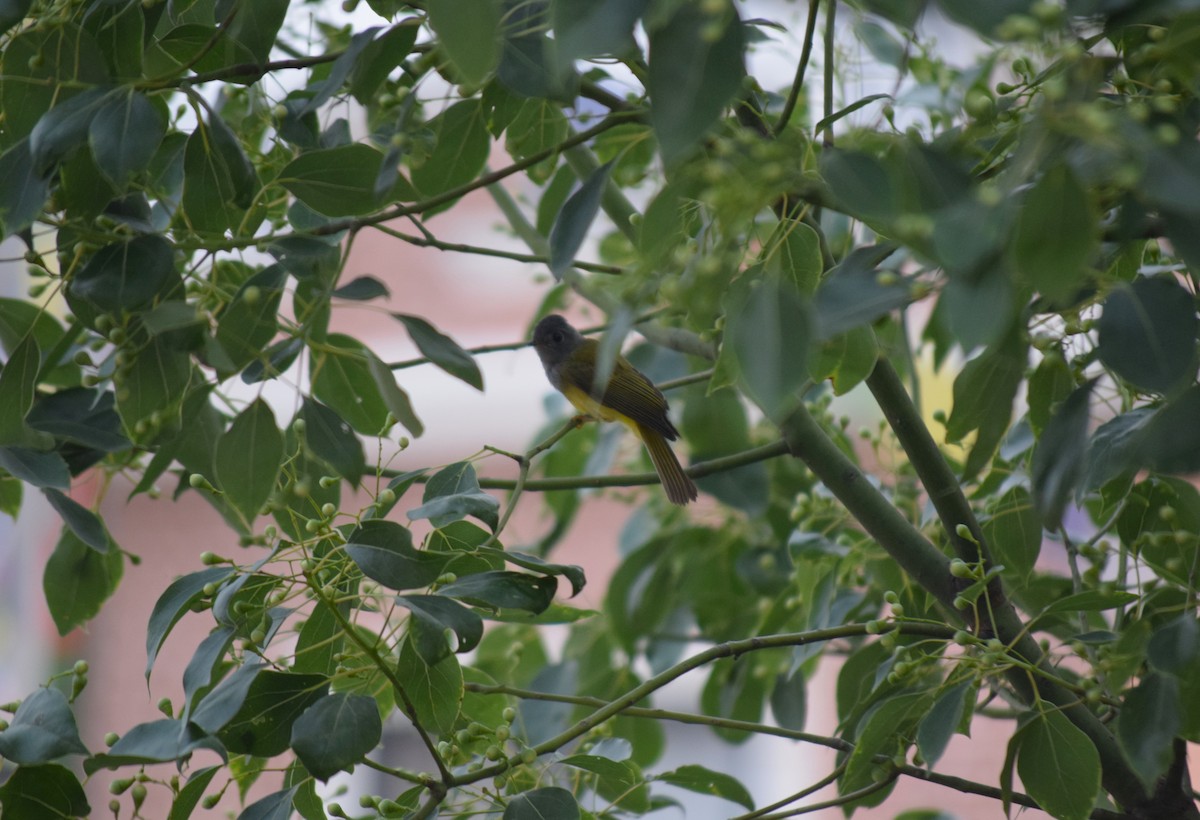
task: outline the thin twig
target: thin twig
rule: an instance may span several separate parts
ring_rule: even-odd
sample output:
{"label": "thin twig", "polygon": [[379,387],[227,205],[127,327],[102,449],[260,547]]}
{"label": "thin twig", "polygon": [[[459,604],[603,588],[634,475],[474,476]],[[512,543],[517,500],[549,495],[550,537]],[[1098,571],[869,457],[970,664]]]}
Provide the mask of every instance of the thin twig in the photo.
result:
{"label": "thin twig", "polygon": [[773,134],[777,137],[787,126],[798,102],[799,97],[802,92],[807,68],[810,59],[815,30],[819,0],[809,0],[809,10],[802,49],[794,79],[783,109],[773,129]]}

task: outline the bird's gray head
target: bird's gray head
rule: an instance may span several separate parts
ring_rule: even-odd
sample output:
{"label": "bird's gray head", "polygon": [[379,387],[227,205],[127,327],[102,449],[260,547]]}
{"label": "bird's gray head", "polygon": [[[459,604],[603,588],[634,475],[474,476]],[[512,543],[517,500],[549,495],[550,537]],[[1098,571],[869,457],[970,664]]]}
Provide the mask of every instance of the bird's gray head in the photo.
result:
{"label": "bird's gray head", "polygon": [[535,328],[533,336],[533,344],[544,366],[548,370],[565,361],[583,340],[582,336],[559,315],[551,314],[542,319]]}

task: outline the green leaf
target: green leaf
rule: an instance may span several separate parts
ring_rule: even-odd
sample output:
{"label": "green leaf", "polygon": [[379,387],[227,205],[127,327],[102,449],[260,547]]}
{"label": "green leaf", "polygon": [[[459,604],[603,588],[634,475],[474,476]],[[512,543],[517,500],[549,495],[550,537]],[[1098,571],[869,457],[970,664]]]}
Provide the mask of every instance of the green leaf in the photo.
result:
{"label": "green leaf", "polygon": [[352,532],[344,549],[366,576],[393,590],[403,590],[427,587],[441,575],[449,558],[446,554],[419,550],[413,548],[411,531],[395,522],[380,520],[366,520]]}
{"label": "green leaf", "polygon": [[36,430],[50,434],[62,441],[80,445],[90,451],[119,452],[129,449],[131,444],[120,431],[121,421],[114,408],[114,394],[110,391],[102,392],[85,388],[69,388],[39,396],[27,417],[27,423]]}
{"label": "green leaf", "polygon": [[[183,170],[182,214],[189,228],[201,235],[224,235],[228,230],[240,233],[246,229],[241,224],[245,214],[245,207],[237,203],[244,200],[235,181],[235,173],[244,173],[244,168],[233,169],[229,165],[229,157],[220,149],[225,143],[219,143],[211,123],[200,123],[188,138],[185,146]],[[244,154],[234,154],[233,158],[239,161],[244,158]]]}
{"label": "green leaf", "polygon": [[15,478],[41,488],[50,487],[62,490],[68,490],[70,485],[70,476],[66,462],[57,452],[43,453],[19,447],[0,447],[0,467]]}
{"label": "green leaf", "polygon": [[32,406],[41,366],[41,354],[36,339],[30,334],[18,344],[0,372],[0,445],[33,447],[47,450],[53,443],[49,436],[38,434],[28,426],[25,420]]}
{"label": "green leaf", "polygon": [[1191,473],[1200,470],[1200,428],[1194,423],[1200,410],[1200,385],[1193,385],[1161,407],[1147,420],[1134,439],[1132,452],[1137,464],[1161,473]]}
{"label": "green leaf", "polygon": [[227,755],[219,742],[180,720],[160,719],[136,725],[128,731],[105,753],[98,754],[84,761],[84,771],[90,775],[102,769],[114,769],[126,766],[186,760],[197,750],[204,749],[216,752],[224,761]]}
{"label": "green leaf", "polygon": [[[353,143],[348,145],[305,151],[281,170],[277,181],[306,205],[319,213],[332,217],[355,216],[372,213],[394,198],[399,198],[399,188],[394,188],[381,198],[375,195],[375,185],[383,160],[383,155],[377,150],[363,143]],[[408,184],[401,179],[396,185]]]}
{"label": "green leaf", "polygon": [[142,93],[131,90],[108,98],[92,120],[88,130],[88,142],[97,166],[115,187],[122,189],[132,176],[148,167],[166,133],[166,125],[160,112]]}
{"label": "green leaf", "polygon": [[913,298],[909,283],[893,273],[876,271],[876,266],[895,251],[895,245],[885,244],[855,249],[843,262],[828,273],[815,294],[813,312],[816,318],[816,334],[819,339],[828,339],[857,327],[868,324],[898,308],[908,304]]}
{"label": "green leaf", "polygon": [[224,726],[218,738],[231,753],[271,757],[288,749],[293,724],[308,707],[327,695],[328,679],[320,675],[298,674],[267,669],[257,674],[237,714]]}
{"label": "green leaf", "polygon": [[809,303],[792,283],[769,275],[752,287],[743,309],[730,317],[730,325],[726,342],[735,355],[741,375],[750,396],[769,418],[779,422],[799,401],[798,389],[807,381],[807,369],[803,365],[809,357],[813,321]]}
{"label": "green leaf", "polygon": [[[211,690],[203,695],[194,708],[187,715],[188,721],[210,734],[214,734],[226,726],[237,714],[246,700],[249,690],[264,667],[262,662],[250,661],[240,667]],[[224,659],[224,650],[218,655],[218,663]]]}
{"label": "green leaf", "polygon": [[924,691],[896,695],[877,704],[864,716],[857,729],[854,739],[855,746],[846,762],[846,770],[839,782],[839,792],[844,795],[868,785],[878,764],[874,758],[879,755],[890,756],[904,747],[904,738],[911,735],[912,729],[928,712],[931,707],[932,696]]}
{"label": "green leaf", "polygon": [[917,731],[917,746],[926,764],[932,767],[942,756],[954,732],[958,730],[967,706],[967,696],[975,691],[972,681],[964,681],[947,689],[941,693],[927,714],[919,723]]}
{"label": "green leaf", "polygon": [[218,766],[211,766],[196,771],[189,777],[187,782],[180,790],[172,805],[170,813],[167,820],[188,820],[203,796],[205,791],[214,777],[222,767]]}
{"label": "green leaf", "polygon": [[411,172],[413,184],[425,199],[441,194],[470,182],[484,169],[490,144],[490,138],[479,99],[470,99],[455,103],[427,124],[437,138],[432,152],[422,165]]}
{"label": "green leaf", "polygon": [[6,820],[46,820],[50,817],[72,818],[89,815],[91,811],[83,788],[75,774],[65,767],[54,764],[36,766],[19,766],[0,788],[0,807]]}
{"label": "green leaf", "polygon": [[816,290],[824,269],[819,236],[812,227],[796,219],[785,218],[780,221],[765,244],[760,260],[767,271],[792,280],[801,293],[811,296]]}
{"label": "green leaf", "polygon": [[1171,764],[1173,757],[1173,745],[1182,725],[1179,682],[1174,677],[1150,673],[1133,689],[1125,693],[1116,728],[1117,738],[1127,758],[1145,785],[1152,789]]}
{"label": "green leaf", "polygon": [[15,520],[20,511],[24,485],[20,480],[7,476],[0,476],[0,512]]}
{"label": "green leaf", "polygon": [[1139,461],[1136,448],[1142,429],[1155,412],[1152,408],[1142,407],[1115,417],[1099,427],[1092,436],[1085,464],[1084,476],[1080,484],[1080,492],[1098,489],[1110,480],[1135,467]]}
{"label": "green leaf", "polygon": [[228,360],[219,369],[227,375],[264,356],[264,347],[274,336],[278,327],[277,314],[287,276],[281,264],[273,264],[250,276],[238,289],[236,294],[219,316],[215,338]]}
{"label": "green leaf", "polygon": [[839,209],[866,220],[887,220],[895,218],[899,211],[898,195],[887,167],[873,156],[862,152],[827,148],[821,152],[819,164],[820,174]]}
{"label": "green leaf", "polygon": [[276,425],[274,415],[265,401],[260,398],[243,410],[217,442],[214,465],[219,486],[229,500],[243,515],[247,521],[253,521],[275,487],[284,453],[283,437]]}
{"label": "green leaf", "polygon": [[218,585],[235,572],[232,567],[212,567],[177,578],[168,586],[156,601],[149,620],[146,643],[147,659],[145,674],[148,681],[159,650],[175,624],[191,609],[192,605],[202,597],[204,588],[209,584]]}
{"label": "green leaf", "polygon": [[483,632],[482,618],[478,614],[452,599],[441,595],[409,595],[396,597],[396,602],[412,612],[410,639],[415,649],[427,665],[436,665],[444,658],[456,652],[466,652],[476,647],[481,639]]}
{"label": "green leaf", "polygon": [[538,576],[506,571],[492,571],[472,574],[439,588],[439,594],[462,600],[477,606],[521,609],[536,613],[544,611],[551,603],[557,588],[557,580],[552,576]]}
{"label": "green leaf", "polygon": [[349,770],[379,744],[382,736],[382,724],[374,699],[360,695],[332,694],[321,699],[307,709],[292,725],[290,745],[307,770],[315,777],[323,782],[339,772]]}
{"label": "green leaf", "polygon": [[441,369],[481,391],[483,390],[483,380],[482,375],[473,357],[452,339],[439,331],[431,324],[421,317],[393,312],[392,316],[401,322],[422,354]]}
{"label": "green leaf", "polygon": [[411,717],[429,732],[446,737],[452,732],[464,697],[463,675],[456,658],[452,654],[429,666],[410,640],[402,643],[397,668],[397,677],[404,693],[416,712]]}
{"label": "green leaf", "polygon": [[572,597],[579,594],[585,586],[586,582],[584,571],[580,566],[551,563],[545,561],[535,556],[516,551],[487,548],[478,551],[482,554],[492,554],[508,562],[533,571],[551,575],[559,575],[567,578],[572,588]]}
{"label": "green leaf", "polygon": [[86,141],[90,124],[99,110],[106,105],[113,92],[110,88],[89,88],[57,105],[40,118],[30,134],[29,143],[31,158],[35,170],[47,177],[54,167]]}
{"label": "green leaf", "polygon": [[1119,590],[1087,590],[1057,599],[1042,611],[1041,615],[1063,612],[1101,611],[1126,606],[1138,600],[1138,596],[1132,593]]}
{"label": "green leaf", "polygon": [[377,436],[384,428],[389,410],[369,364],[375,357],[357,339],[341,334],[330,334],[321,347],[312,351],[314,359],[313,396],[331,408],[358,432],[368,436]]}
{"label": "green leaf", "polygon": [[[711,673],[702,691],[701,705],[705,714],[743,721],[760,722],[765,699],[767,680],[758,675],[752,664],[721,660],[713,664]],[[715,727],[717,734],[728,742],[743,742],[749,738],[746,732]]]}
{"label": "green leaf", "polygon": [[684,159],[717,122],[740,89],[745,70],[743,53],[745,48],[742,24],[732,7],[723,7],[714,14],[694,3],[684,3],[676,7],[669,20],[659,27],[649,27],[649,64],[647,88],[651,101],[651,120],[664,162],[670,166]]}
{"label": "green leaf", "polygon": [[32,5],[33,0],[5,0],[0,6],[0,33],[5,33],[26,17]]}
{"label": "green leaf", "polygon": [[21,767],[39,765],[67,755],[85,755],[89,753],[79,736],[77,725],[66,696],[55,688],[40,688],[24,699],[8,727],[0,733],[0,755]]}
{"label": "green leaf", "polygon": [[580,820],[581,816],[579,805],[571,792],[559,787],[544,787],[521,793],[508,802],[501,820]]}
{"label": "green leaf", "polygon": [[642,771],[637,764],[629,760],[616,760],[593,754],[576,754],[562,758],[560,763],[597,775],[595,787],[597,794],[604,799],[615,802],[619,801],[622,806],[633,812],[642,813],[649,809],[649,793]]}
{"label": "green leaf", "polygon": [[1091,740],[1060,711],[1048,705],[1019,731],[1020,738],[1017,771],[1027,791],[1046,812],[1062,820],[1084,820],[1089,816],[1100,788],[1101,770],[1099,756]]}
{"label": "green leaf", "polygon": [[1011,333],[1005,340],[968,362],[955,380],[953,388],[953,408],[947,421],[946,436],[948,442],[958,442],[973,429],[979,431],[964,469],[964,479],[974,476],[991,458],[1008,428],[1012,415],[1012,406],[1017,390],[1022,382],[1027,358],[1027,347],[1018,333]]}
{"label": "green leaf", "polygon": [[1018,577],[1027,578],[1032,572],[1040,551],[1042,540],[1042,526],[1028,490],[1016,485],[997,499],[989,517],[982,525],[985,541],[990,546],[995,560]]}
{"label": "green leaf", "polygon": [[699,765],[685,765],[672,771],[657,775],[654,779],[697,793],[720,797],[738,804],[750,811],[754,810],[754,801],[746,787],[737,779],[727,774],[711,770]]}
{"label": "green leaf", "polygon": [[1090,395],[1094,384],[1094,379],[1074,390],[1047,424],[1034,453],[1031,466],[1031,478],[1034,501],[1046,529],[1055,530],[1059,527],[1067,504],[1083,472],[1087,440]]}
{"label": "green leaf", "polygon": [[[751,445],[747,412],[740,397],[733,390],[723,390],[706,397],[686,398],[680,428],[690,447],[693,462],[705,461],[749,449]],[[695,481],[700,489],[714,496],[723,503],[746,512],[750,515],[761,515],[768,507],[769,478],[766,464],[761,462],[699,478]]]}
{"label": "green leaf", "polygon": [[227,35],[248,49],[256,64],[265,64],[268,60],[287,12],[290,0],[258,0],[254,3],[238,7],[238,12],[227,27]]}
{"label": "green leaf", "polygon": [[391,72],[402,63],[412,50],[420,28],[420,18],[408,18],[393,25],[367,45],[356,62],[350,85],[350,92],[358,102],[365,104],[371,101],[379,87]]}
{"label": "green leaf", "polygon": [[1071,297],[1079,287],[1098,244],[1098,219],[1088,194],[1067,165],[1063,163],[1052,166],[1024,197],[1017,222],[1013,248],[1017,270],[1031,285],[1053,302],[1062,302]]}
{"label": "green leaf", "polygon": [[1070,367],[1063,356],[1052,352],[1041,361],[1029,379],[1028,388],[1029,422],[1036,435],[1040,437],[1051,417],[1053,409],[1068,397],[1075,387],[1075,380]]}
{"label": "green leaf", "polygon": [[803,731],[806,722],[807,712],[807,682],[802,668],[797,667],[789,673],[783,673],[777,676],[770,697],[771,712],[780,727],[797,731]]}
{"label": "green leaf", "polygon": [[937,312],[958,345],[966,352],[996,343],[1012,325],[1015,313],[1015,300],[1012,280],[1007,271],[990,269],[975,277],[951,276],[938,298]]}
{"label": "green leaf", "polygon": [[1192,295],[1172,278],[1138,278],[1130,286],[1117,288],[1106,298],[1098,326],[1098,354],[1102,362],[1122,378],[1141,389],[1152,392],[1166,392],[1195,373],[1195,340],[1200,324]]}
{"label": "green leaf", "polygon": [[0,238],[13,236],[31,226],[40,215],[49,193],[49,181],[35,171],[29,147],[29,141],[26,137],[10,147],[0,155],[0,177],[6,181],[0,188]]}
{"label": "green leaf", "polygon": [[64,529],[56,546],[45,567],[43,585],[46,601],[60,635],[65,635],[95,616],[103,604],[115,590],[123,574],[124,556],[118,549],[102,553],[91,548],[68,529]]}
{"label": "green leaf", "polygon": [[572,265],[600,208],[602,196],[608,183],[612,161],[593,170],[577,190],[569,196],[563,205],[549,235],[550,258],[549,267],[551,273],[559,282]]}
{"label": "green leaf", "polygon": [[498,34],[501,30],[501,10],[499,0],[431,0],[427,7],[429,22],[450,61],[459,72],[463,85],[480,86],[498,65],[502,46]]}
{"label": "green leaf", "polygon": [[247,806],[238,816],[237,820],[290,820],[293,816],[293,803],[294,797],[299,787],[293,787],[272,793]]}
{"label": "green leaf", "polygon": [[51,505],[63,520],[65,524],[76,537],[93,550],[106,554],[110,547],[110,539],[103,522],[98,515],[59,491],[52,488],[45,488],[43,493]]}
{"label": "green leaf", "polygon": [[333,657],[341,652],[345,639],[337,620],[329,606],[319,606],[314,608],[300,629],[295,648],[292,669],[299,673],[332,676],[336,671],[338,663]]}
{"label": "green leaf", "polygon": [[1147,646],[1147,659],[1155,670],[1169,674],[1181,679],[1188,678],[1194,679],[1200,665],[1200,624],[1193,615],[1185,614],[1158,628],[1153,633]]}
{"label": "green leaf", "polygon": [[387,409],[396,420],[415,436],[421,436],[424,431],[423,424],[415,413],[408,395],[397,383],[392,370],[373,354],[368,352],[367,367],[373,381]]}
{"label": "green leaf", "polygon": [[311,398],[304,396],[301,416],[305,421],[304,437],[306,445],[312,454],[328,464],[338,474],[357,487],[366,471],[366,463],[362,444],[347,423],[331,409]]}
{"label": "green leaf", "polygon": [[447,467],[432,476],[426,484],[422,505],[409,511],[407,515],[410,520],[429,519],[434,527],[439,528],[470,515],[481,520],[494,530],[498,523],[499,502],[481,489],[473,467],[468,462],[458,462]]}
{"label": "green leaf", "polygon": [[183,284],[175,266],[174,252],[169,242],[159,235],[137,236],[129,241],[106,245],[94,254],[70,280],[67,287],[68,299],[83,301],[94,312],[119,314],[123,312],[135,312],[148,308],[157,299],[183,296]]}
{"label": "green leaf", "polygon": [[356,278],[334,290],[331,295],[339,298],[356,301],[368,301],[378,298],[387,297],[391,294],[385,284],[375,277],[369,275],[365,275]]}
{"label": "green leaf", "polygon": [[648,0],[556,0],[552,4],[552,17],[559,65],[568,66],[578,59],[607,55],[620,56],[634,47],[633,28],[648,5]]}

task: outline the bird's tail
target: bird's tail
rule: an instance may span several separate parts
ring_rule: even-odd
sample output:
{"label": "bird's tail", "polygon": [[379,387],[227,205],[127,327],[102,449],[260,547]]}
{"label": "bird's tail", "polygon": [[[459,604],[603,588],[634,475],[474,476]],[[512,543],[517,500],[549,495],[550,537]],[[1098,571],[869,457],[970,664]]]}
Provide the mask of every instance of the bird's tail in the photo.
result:
{"label": "bird's tail", "polygon": [[662,434],[640,423],[637,432],[647,448],[653,464],[670,502],[677,505],[685,505],[697,498],[698,494],[697,487],[686,474],[673,451]]}

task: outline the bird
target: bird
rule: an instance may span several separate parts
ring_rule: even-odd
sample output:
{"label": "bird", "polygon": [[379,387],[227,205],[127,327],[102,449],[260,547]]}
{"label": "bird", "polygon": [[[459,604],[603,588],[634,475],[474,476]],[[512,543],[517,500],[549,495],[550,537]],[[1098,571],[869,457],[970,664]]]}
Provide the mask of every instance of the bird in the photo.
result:
{"label": "bird", "polygon": [[679,438],[679,432],[669,419],[667,400],[649,379],[622,356],[617,356],[608,384],[599,396],[595,390],[595,367],[599,346],[597,340],[585,338],[560,315],[551,314],[540,320],[533,333],[532,343],[539,356],[549,382],[586,416],[605,422],[619,421],[628,427],[644,443],[669,501],[676,505],[684,506],[698,497],[697,487],[687,475],[668,443]]}

